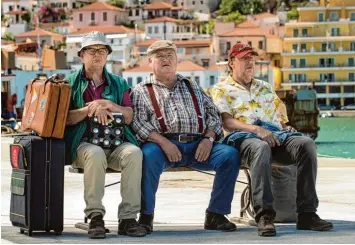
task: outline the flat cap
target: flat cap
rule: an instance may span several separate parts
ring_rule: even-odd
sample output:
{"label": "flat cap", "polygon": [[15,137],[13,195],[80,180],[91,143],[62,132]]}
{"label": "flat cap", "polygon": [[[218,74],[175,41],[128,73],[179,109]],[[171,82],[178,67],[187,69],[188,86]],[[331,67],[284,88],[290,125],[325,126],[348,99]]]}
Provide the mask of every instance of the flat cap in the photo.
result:
{"label": "flat cap", "polygon": [[157,51],[157,50],[166,49],[171,49],[175,51],[175,52],[177,51],[177,47],[176,46],[172,41],[168,40],[159,40],[151,44],[147,50],[147,54],[149,55]]}

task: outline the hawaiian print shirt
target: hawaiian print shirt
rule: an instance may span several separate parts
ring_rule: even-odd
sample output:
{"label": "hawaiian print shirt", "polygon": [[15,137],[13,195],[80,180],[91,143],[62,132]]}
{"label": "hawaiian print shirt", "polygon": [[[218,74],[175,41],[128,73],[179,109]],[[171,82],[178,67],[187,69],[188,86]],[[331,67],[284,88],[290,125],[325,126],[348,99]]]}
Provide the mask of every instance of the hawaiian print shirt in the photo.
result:
{"label": "hawaiian print shirt", "polygon": [[220,113],[230,113],[235,119],[248,124],[252,124],[258,120],[266,122],[270,122],[279,127],[282,128],[281,123],[287,123],[288,121],[285,105],[273,90],[270,84],[261,80],[253,79],[251,86],[249,91],[245,88],[233,80],[232,76],[228,76],[225,80],[218,83],[210,90],[210,94],[214,102],[220,111]]}

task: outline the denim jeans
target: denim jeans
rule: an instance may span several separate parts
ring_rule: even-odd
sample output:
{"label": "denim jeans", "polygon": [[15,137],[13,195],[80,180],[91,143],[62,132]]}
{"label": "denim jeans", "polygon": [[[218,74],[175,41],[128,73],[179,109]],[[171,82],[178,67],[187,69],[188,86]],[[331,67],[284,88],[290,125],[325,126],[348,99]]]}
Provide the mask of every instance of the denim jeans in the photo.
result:
{"label": "denim jeans", "polygon": [[234,148],[223,144],[215,143],[214,144],[209,157],[206,162],[198,162],[195,158],[195,153],[200,140],[188,143],[181,143],[175,140],[171,140],[180,150],[182,154],[182,160],[175,163],[169,162],[169,161],[162,149],[158,144],[149,142],[142,145],[143,159],[142,186],[142,190],[141,213],[149,215],[154,213],[156,192],[157,192],[160,176],[163,171],[171,167],[176,167],[187,166],[194,169],[207,171],[212,170],[216,171],[210,202],[208,207],[208,211],[223,214],[229,214],[231,210],[231,203],[233,199],[235,184],[239,172],[240,162],[239,152]]}

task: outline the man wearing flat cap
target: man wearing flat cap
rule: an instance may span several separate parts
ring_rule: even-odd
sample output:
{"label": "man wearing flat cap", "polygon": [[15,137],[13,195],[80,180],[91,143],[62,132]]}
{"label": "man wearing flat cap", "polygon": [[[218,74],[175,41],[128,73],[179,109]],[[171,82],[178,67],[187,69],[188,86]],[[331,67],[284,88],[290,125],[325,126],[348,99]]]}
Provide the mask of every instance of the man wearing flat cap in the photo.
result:
{"label": "man wearing flat cap", "polygon": [[148,49],[149,63],[152,69],[152,74],[143,82],[134,87],[132,92],[134,108],[134,117],[132,126],[137,134],[137,138],[143,143],[141,147],[143,155],[142,192],[141,212],[139,220],[139,224],[145,227],[149,233],[153,231],[153,223],[156,195],[160,176],[166,168],[185,166],[201,170],[212,170],[216,171],[210,202],[206,211],[206,216],[204,225],[205,229],[212,230],[235,231],[237,227],[224,216],[230,213],[235,184],[239,169],[239,154],[234,148],[220,144],[216,142],[221,136],[222,132],[220,117],[217,109],[210,98],[206,95],[196,82],[176,73],[177,62],[176,47],[173,42],[166,40],[160,40],[152,44]]}
{"label": "man wearing flat cap", "polygon": [[282,164],[296,164],[298,168],[297,183],[297,229],[304,230],[326,231],[332,229],[332,224],[321,219],[316,213],[318,202],[317,194],[315,189],[317,170],[317,157],[316,146],[312,139],[299,133],[293,128],[286,125],[288,121],[285,106],[273,90],[270,84],[260,80],[254,79],[255,58],[258,54],[248,45],[237,43],[229,52],[229,58],[228,65],[231,73],[225,80],[216,84],[210,91],[211,95],[221,114],[224,128],[229,133],[223,142],[227,144],[233,146],[240,151],[243,164],[247,164],[251,172],[251,191],[253,207],[256,214],[255,219],[258,225],[258,235],[263,236],[272,236],[276,235],[274,223],[275,212],[273,208],[273,195],[271,187],[271,163],[273,159]]}
{"label": "man wearing flat cap", "polygon": [[[136,217],[140,210],[142,154],[134,135],[128,126],[132,122],[133,114],[133,106],[129,94],[130,88],[124,79],[107,71],[105,67],[107,57],[112,51],[111,47],[106,44],[106,39],[103,33],[95,31],[85,35],[82,39],[82,44],[78,54],[83,64],[82,68],[66,78],[72,86],[71,107],[68,116],[65,140],[72,158],[73,166],[84,170],[84,197],[86,205],[85,212],[86,217],[90,219],[88,234],[89,238],[105,238],[105,227],[103,218],[105,214],[105,208],[102,203],[104,194],[106,169],[121,170],[122,175],[121,182],[121,191],[122,201],[118,208],[118,217],[119,221],[118,234],[133,236],[146,236],[146,230],[137,224]],[[125,142],[113,150],[104,150],[100,146],[89,143],[90,130],[88,121],[90,117],[95,116],[102,125],[107,125],[109,119],[113,119],[112,113],[122,113],[127,124],[124,128]]]}

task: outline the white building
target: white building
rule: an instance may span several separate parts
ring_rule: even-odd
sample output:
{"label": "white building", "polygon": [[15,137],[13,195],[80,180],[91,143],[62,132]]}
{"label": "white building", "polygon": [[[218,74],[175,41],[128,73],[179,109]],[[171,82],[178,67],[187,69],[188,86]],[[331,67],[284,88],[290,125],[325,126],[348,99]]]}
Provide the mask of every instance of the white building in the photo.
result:
{"label": "white building", "polygon": [[108,44],[111,45],[113,51],[108,57],[108,62],[106,66],[108,70],[113,72],[118,73],[121,68],[129,65],[132,60],[131,57],[133,57],[133,45],[137,42],[141,41],[145,38],[145,34],[141,31],[132,29],[122,26],[90,26],[71,33],[67,35],[66,44],[67,42],[66,54],[67,52],[67,63],[74,69],[81,67],[81,59],[76,55],[81,46],[81,42],[82,36],[92,31],[99,31],[105,34]]}
{"label": "white building", "polygon": [[[215,83],[218,76],[218,71],[211,69],[207,69],[194,63],[191,61],[184,61],[177,64],[177,73],[178,73],[190,79],[194,80],[203,88],[207,88],[211,86],[211,83]],[[140,64],[142,65],[123,71],[122,74],[123,78],[127,81],[130,86],[134,86],[139,83],[145,80],[152,72],[151,67],[147,64]]]}
{"label": "white building", "polygon": [[168,17],[157,17],[159,18],[150,19],[145,21],[145,32],[148,37],[153,38],[160,38],[168,40],[184,40],[199,39],[203,39],[210,38],[209,34],[198,34],[198,27],[194,24],[198,24],[194,22],[196,21],[181,20]]}
{"label": "white building", "polygon": [[10,11],[29,10],[33,10],[31,9],[38,5],[37,0],[3,0],[1,1],[2,7],[2,13],[6,14],[7,13]]}

